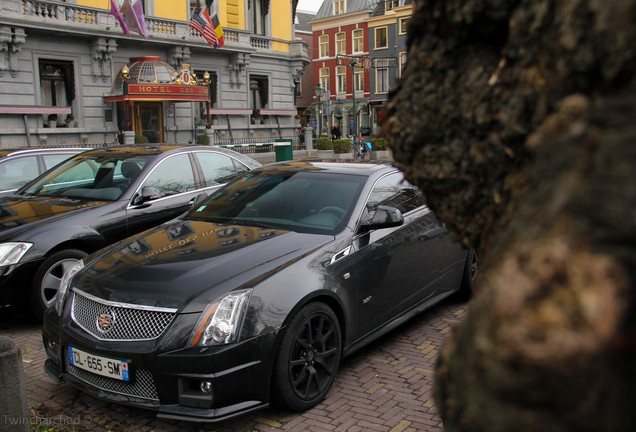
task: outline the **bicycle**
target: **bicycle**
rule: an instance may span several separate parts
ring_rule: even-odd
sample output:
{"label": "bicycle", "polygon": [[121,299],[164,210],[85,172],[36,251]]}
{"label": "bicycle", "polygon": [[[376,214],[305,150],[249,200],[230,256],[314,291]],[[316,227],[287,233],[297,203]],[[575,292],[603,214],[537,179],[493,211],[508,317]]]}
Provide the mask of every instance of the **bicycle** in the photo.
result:
{"label": "bicycle", "polygon": [[354,135],[349,135],[350,140],[354,158],[355,161],[358,157],[362,160],[364,160],[368,152],[370,155],[371,145],[369,142],[365,142],[363,138],[359,138],[360,142],[360,146],[356,145],[356,141]]}

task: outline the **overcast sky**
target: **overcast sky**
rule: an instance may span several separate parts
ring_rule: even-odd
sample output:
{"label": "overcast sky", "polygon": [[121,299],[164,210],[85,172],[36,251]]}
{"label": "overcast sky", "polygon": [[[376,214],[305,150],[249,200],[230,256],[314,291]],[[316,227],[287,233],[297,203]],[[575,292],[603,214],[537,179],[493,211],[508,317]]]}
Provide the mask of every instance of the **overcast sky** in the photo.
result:
{"label": "overcast sky", "polygon": [[323,1],[324,0],[300,0],[296,9],[300,11],[317,12],[321,5]]}

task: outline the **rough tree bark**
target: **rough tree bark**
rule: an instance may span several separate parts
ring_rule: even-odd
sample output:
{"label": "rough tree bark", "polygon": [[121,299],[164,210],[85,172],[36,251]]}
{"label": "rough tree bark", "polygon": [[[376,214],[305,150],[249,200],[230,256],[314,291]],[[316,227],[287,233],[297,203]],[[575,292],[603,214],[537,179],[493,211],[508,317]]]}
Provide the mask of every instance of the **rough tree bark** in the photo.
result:
{"label": "rough tree bark", "polygon": [[481,270],[467,319],[457,328],[441,353],[436,373],[436,402],[447,431],[594,431],[633,430],[636,420],[636,308],[636,0],[418,0],[409,27],[408,63],[403,78],[392,93],[383,127],[391,142],[395,161],[424,191],[430,205],[465,245],[480,250]]}

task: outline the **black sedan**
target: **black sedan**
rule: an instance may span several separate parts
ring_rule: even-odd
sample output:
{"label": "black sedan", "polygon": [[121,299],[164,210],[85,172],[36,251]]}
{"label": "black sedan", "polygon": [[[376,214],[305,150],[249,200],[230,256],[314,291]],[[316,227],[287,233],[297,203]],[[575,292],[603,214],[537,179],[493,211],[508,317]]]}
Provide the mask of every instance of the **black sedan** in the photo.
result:
{"label": "black sedan", "polygon": [[85,256],[103,247],[181,215],[193,204],[225,183],[259,166],[258,162],[232,151],[208,146],[179,147],[175,146],[115,147],[84,152],[76,155],[26,185],[15,193],[0,198],[0,306],[30,301],[34,315],[41,318],[44,309],[54,301],[64,272]]}
{"label": "black sedan", "polygon": [[108,247],[80,261],[65,275],[55,307],[46,310],[42,336],[48,357],[44,368],[52,379],[67,381],[97,398],[157,410],[160,417],[201,421],[216,421],[268,406],[270,399],[296,411],[310,408],[325,398],[335,378],[341,358],[455,292],[471,293],[476,266],[475,254],[450,241],[444,226],[426,206],[419,190],[404,180],[402,173],[392,167],[379,165],[290,162],[266,166],[248,173],[219,190],[182,217]]}

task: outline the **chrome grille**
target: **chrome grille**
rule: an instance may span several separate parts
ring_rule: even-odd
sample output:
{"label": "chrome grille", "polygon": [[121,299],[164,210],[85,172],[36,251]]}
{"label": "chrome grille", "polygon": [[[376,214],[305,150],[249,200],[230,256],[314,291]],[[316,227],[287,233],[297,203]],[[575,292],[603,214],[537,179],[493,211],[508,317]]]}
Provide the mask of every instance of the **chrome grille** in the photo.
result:
{"label": "chrome grille", "polygon": [[70,374],[92,386],[100,389],[106,391],[123,395],[136,397],[155,401],[159,401],[159,399],[153,377],[150,371],[141,368],[134,370],[133,382],[128,382],[115,379],[94,374],[76,367],[70,364],[67,350],[65,350],[65,359],[66,369]]}
{"label": "chrome grille", "polygon": [[90,295],[79,290],[73,290],[72,319],[83,329],[100,340],[135,341],[156,339],[166,330],[176,315],[176,309],[161,308],[106,301]]}

